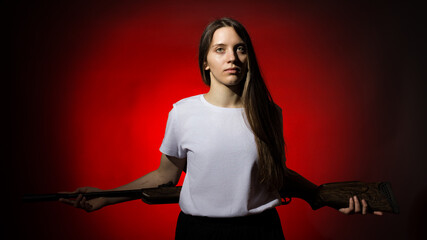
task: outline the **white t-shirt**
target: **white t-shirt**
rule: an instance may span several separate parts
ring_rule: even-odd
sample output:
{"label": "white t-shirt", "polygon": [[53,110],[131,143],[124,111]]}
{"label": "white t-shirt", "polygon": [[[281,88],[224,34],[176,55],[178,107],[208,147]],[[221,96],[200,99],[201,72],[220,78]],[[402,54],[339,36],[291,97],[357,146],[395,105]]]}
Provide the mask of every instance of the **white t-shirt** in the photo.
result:
{"label": "white t-shirt", "polygon": [[258,183],[257,176],[257,149],[253,134],[245,118],[244,108],[225,108],[216,106],[207,102],[202,94],[181,100],[175,104],[169,114],[164,138],[160,150],[164,154],[178,158],[187,158],[187,170],[181,192],[179,204],[184,213],[196,216],[221,217],[230,217],[243,216],[258,213],[281,204],[279,193],[268,192],[264,186]]}

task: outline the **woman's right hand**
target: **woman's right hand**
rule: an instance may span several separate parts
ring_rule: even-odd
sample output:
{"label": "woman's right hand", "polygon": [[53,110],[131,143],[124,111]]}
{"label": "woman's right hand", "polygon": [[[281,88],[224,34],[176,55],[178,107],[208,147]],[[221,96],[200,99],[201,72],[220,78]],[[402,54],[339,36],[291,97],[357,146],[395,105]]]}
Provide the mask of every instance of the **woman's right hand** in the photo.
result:
{"label": "woman's right hand", "polygon": [[[85,210],[86,212],[90,212],[98,210],[107,205],[108,205],[106,198],[103,197],[95,198],[88,200],[81,194],[79,194],[77,198],[75,199],[68,199],[60,198],[59,201],[66,204]],[[73,192],[70,193],[79,193],[97,192],[104,191],[100,189],[92,187],[83,187],[77,189]]]}

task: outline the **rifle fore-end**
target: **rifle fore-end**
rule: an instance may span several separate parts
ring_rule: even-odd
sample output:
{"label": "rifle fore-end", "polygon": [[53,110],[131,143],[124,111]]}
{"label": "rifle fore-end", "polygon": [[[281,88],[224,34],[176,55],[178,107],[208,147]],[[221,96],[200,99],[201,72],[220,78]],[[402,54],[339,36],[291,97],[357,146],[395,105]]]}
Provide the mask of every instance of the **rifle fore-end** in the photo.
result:
{"label": "rifle fore-end", "polygon": [[93,192],[83,193],[64,193],[42,194],[38,194],[24,195],[21,200],[26,203],[30,203],[50,201],[57,201],[62,198],[67,199],[72,199],[77,198],[80,194],[87,199],[92,199],[100,197],[126,197],[132,200],[135,199],[142,199],[145,203],[152,204],[178,203],[181,186],[177,187],[170,183],[166,183],[168,184],[163,184],[155,188],[148,188],[128,190],[106,191]]}
{"label": "rifle fore-end", "polygon": [[180,192],[182,187],[180,186],[171,186],[169,187],[160,187],[156,189],[150,189],[144,190],[142,191],[141,200],[146,203],[149,204],[164,204],[177,203],[179,202]]}

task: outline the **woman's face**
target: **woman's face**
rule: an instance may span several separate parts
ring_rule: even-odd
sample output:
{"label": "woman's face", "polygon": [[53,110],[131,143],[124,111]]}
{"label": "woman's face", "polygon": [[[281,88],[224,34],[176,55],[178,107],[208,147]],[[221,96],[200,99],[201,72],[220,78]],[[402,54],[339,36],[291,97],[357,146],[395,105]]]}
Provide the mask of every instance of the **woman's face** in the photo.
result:
{"label": "woman's face", "polygon": [[223,27],[215,30],[209,49],[208,48],[207,60],[205,64],[205,69],[210,71],[211,86],[216,83],[228,86],[233,86],[238,85],[246,74],[248,62],[247,50],[245,44],[232,27]]}

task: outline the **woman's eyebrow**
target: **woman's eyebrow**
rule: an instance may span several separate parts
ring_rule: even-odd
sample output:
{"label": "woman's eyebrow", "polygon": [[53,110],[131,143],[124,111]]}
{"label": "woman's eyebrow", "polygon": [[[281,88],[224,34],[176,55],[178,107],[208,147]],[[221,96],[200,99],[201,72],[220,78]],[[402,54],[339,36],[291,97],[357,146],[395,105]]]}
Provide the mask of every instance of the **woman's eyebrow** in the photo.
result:
{"label": "woman's eyebrow", "polygon": [[217,46],[223,47],[227,45],[223,43],[218,43],[211,46],[214,47],[219,47]]}
{"label": "woman's eyebrow", "polygon": [[[215,43],[217,44],[214,44],[213,43],[212,48],[215,47],[220,47],[218,46],[222,47],[227,46],[227,44],[221,43]],[[233,45],[236,46],[243,46],[241,45],[245,46],[245,43],[244,42],[240,42]]]}

